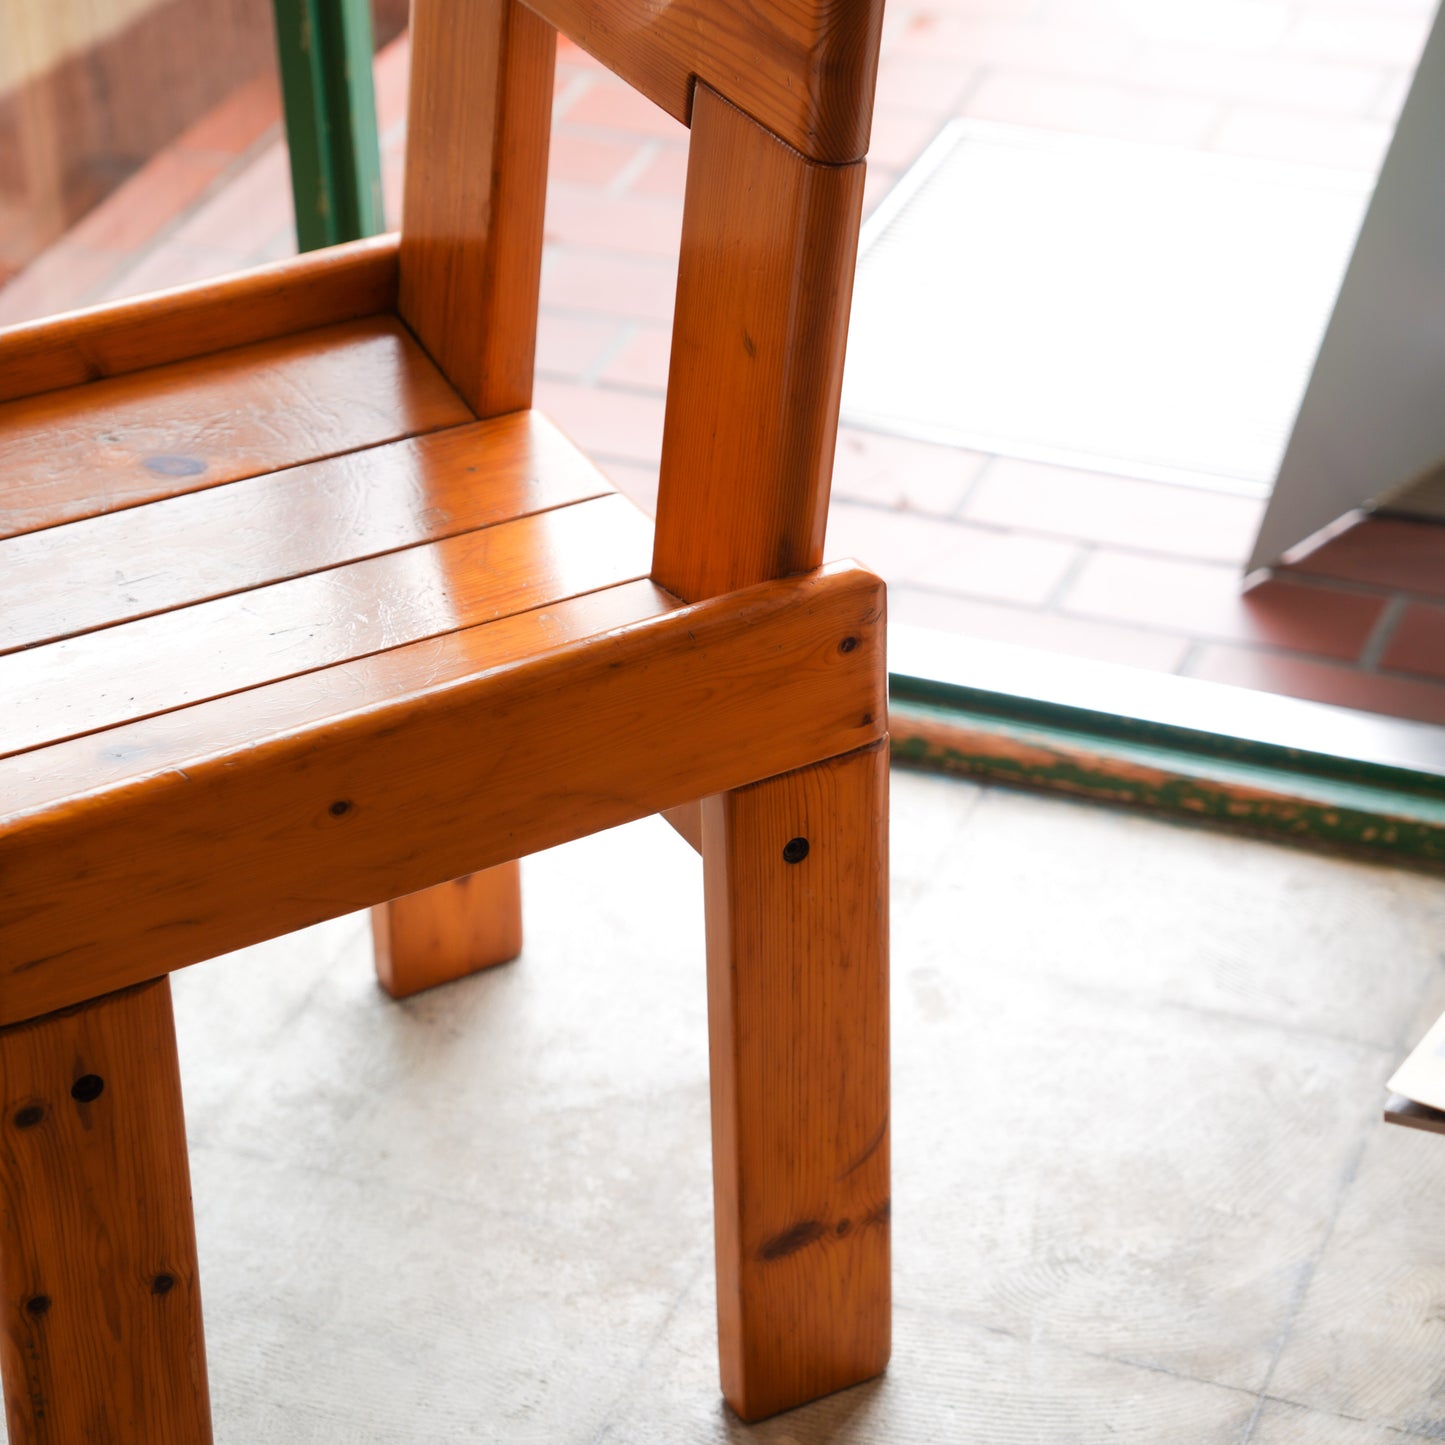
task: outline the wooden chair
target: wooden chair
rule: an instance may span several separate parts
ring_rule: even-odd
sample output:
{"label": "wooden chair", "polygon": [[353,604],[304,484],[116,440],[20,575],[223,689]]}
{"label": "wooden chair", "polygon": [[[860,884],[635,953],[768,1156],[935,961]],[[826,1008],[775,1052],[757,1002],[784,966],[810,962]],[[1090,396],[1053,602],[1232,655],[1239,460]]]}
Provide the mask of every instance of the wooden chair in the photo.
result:
{"label": "wooden chair", "polygon": [[[726,1399],[753,1420],[878,1374],[890,1348],[884,588],[857,564],[820,565],[880,15],[872,0],[450,0],[417,0],[403,233],[0,334],[0,1037],[0,1343],[11,1441],[200,1442],[211,1434],[169,971],[354,909],[377,906],[378,966],[387,989],[402,995],[514,955],[519,945],[518,856],[661,810],[699,829],[705,872],[720,1348]],[[556,26],[693,128],[656,530],[530,403]]]}

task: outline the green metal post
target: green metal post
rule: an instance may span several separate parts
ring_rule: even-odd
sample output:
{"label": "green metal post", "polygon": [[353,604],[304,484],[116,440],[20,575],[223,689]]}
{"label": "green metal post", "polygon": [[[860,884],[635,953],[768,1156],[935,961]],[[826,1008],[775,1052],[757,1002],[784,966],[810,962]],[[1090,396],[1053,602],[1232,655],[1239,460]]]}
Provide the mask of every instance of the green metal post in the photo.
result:
{"label": "green metal post", "polygon": [[369,0],[274,0],[274,6],[299,249],[306,251],[373,234],[383,229],[379,150],[372,72],[372,30]]}

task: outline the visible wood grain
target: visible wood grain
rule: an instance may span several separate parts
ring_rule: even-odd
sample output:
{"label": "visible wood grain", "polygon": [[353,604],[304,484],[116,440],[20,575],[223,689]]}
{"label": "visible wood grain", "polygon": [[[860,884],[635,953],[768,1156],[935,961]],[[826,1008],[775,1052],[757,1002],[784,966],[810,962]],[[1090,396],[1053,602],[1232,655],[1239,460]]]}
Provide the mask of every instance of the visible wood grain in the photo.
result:
{"label": "visible wood grain", "polygon": [[379,983],[392,998],[403,998],[516,958],[522,949],[520,870],[516,860],[374,907],[371,911],[374,960]]}
{"label": "visible wood grain", "polygon": [[[617,610],[636,622],[606,621],[606,603],[561,604],[0,763],[0,799],[11,814],[0,826],[0,1021],[15,1020],[315,922],[437,884],[582,835],[861,746],[882,734],[886,706],[881,581],[853,564],[680,608],[646,582],[633,584]],[[569,618],[593,633],[569,642]]]}
{"label": "visible wood grain", "polygon": [[696,851],[702,853],[702,826],[700,801],[694,801],[675,808],[664,810],[662,815],[672,828]]}
{"label": "visible wood grain", "polygon": [[0,719],[0,757],[503,617],[646,575],[649,530],[645,519],[625,497],[612,495],[138,620],[0,657],[0,695],[8,700]]}
{"label": "visible wood grain", "polygon": [[[400,293],[400,311],[479,416],[491,416],[531,406],[556,37],[554,28],[513,0],[478,0],[461,8],[441,0],[414,0],[411,16],[412,84],[410,89]],[[375,924],[379,936],[393,932],[405,937],[432,928],[449,934],[461,926],[456,892],[444,884],[434,899],[418,897],[398,906],[401,917]],[[520,928],[520,903],[498,905],[508,917],[491,918],[486,901],[474,905],[483,916],[465,927],[484,931]]]}
{"label": "visible wood grain", "polygon": [[395,317],[369,317],[0,405],[0,537],[11,536],[470,421],[471,414]]}
{"label": "visible wood grain", "polygon": [[0,1032],[0,1282],[4,1323],[0,1346],[10,1445],[76,1445],[80,1442],[144,1442],[148,1445],[202,1445],[212,1439],[185,1130],[168,979],[162,979]]}
{"label": "visible wood grain", "polygon": [[753,1421],[877,1375],[887,1363],[890,1341],[887,792],[887,748],[882,744],[703,802],[719,1336],[724,1395],[743,1419]]}
{"label": "visible wood grain", "polygon": [[610,493],[611,485],[542,414],[528,411],[437,432],[0,541],[0,653],[57,639]]}
{"label": "visible wood grain", "polygon": [[648,580],[583,595],[559,604],[417,644],[131,723],[0,761],[0,827],[26,815],[37,815],[74,806],[82,795],[147,785],[147,780],[171,770],[184,770],[198,760],[244,749],[253,740],[328,725],[355,707],[366,708],[436,684],[456,683],[472,673],[511,665],[533,654],[666,613],[682,605]]}
{"label": "visible wood grain", "polygon": [[514,0],[476,0],[460,7],[445,0],[414,0],[411,21],[412,86],[410,92],[400,268],[400,312],[427,350],[480,417],[528,407],[531,402],[556,31]]}
{"label": "visible wood grain", "polygon": [[815,568],[822,555],[862,193],[863,166],[828,167],[811,164],[701,84],[695,104],[661,466],[653,576],[661,584],[689,601]]}
{"label": "visible wood grain", "polygon": [[397,237],[393,235],[368,239],[223,277],[0,330],[0,401],[35,395],[392,310],[397,294]]}
{"label": "visible wood grain", "polygon": [[1386,1122],[1437,1134],[1445,1134],[1445,1112],[1392,1093],[1388,1096],[1383,1117]]}
{"label": "visible wood grain", "polygon": [[[441,0],[414,0],[411,15],[412,80],[410,89],[400,293],[400,311],[479,416],[491,416],[531,406],[556,37],[555,29],[513,0],[481,0],[461,8]],[[432,929],[450,934],[462,926],[456,892],[445,884],[434,899],[419,897],[394,906],[399,917],[387,923],[385,905],[373,917],[377,938],[394,933],[403,938]],[[492,918],[486,901],[473,905],[482,916],[465,927],[483,930],[520,928],[520,902],[498,905],[508,917]]]}
{"label": "visible wood grain", "polygon": [[638,90],[684,123],[689,122],[694,78],[722,94],[799,151],[820,162],[841,163],[859,160],[867,150],[883,10],[882,0],[773,0],[765,5],[734,0],[675,0],[660,6],[649,0],[528,0],[532,7]]}

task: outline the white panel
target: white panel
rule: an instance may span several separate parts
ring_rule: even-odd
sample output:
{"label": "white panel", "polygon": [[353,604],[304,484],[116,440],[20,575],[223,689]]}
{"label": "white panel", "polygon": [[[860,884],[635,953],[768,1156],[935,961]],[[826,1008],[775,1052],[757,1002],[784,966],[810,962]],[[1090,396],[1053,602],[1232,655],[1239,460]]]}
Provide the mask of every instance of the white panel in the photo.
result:
{"label": "white panel", "polygon": [[1377,186],[1249,564],[1251,569],[1267,566],[1344,515],[1379,500],[1438,466],[1445,457],[1445,27],[1437,15]]}

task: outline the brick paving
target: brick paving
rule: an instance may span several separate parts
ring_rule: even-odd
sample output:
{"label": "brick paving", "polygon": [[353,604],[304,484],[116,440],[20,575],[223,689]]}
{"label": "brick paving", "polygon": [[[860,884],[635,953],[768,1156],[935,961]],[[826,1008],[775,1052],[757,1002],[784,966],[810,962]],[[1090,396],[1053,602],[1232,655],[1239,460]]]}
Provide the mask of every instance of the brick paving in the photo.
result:
{"label": "brick paving", "polygon": [[[889,577],[896,620],[1445,724],[1445,527],[1382,516],[1361,518],[1242,597],[1238,577],[1262,509],[1255,500],[969,452],[844,427],[839,439],[829,553],[858,555]],[[955,116],[1375,172],[1378,168],[1434,8],[1430,0],[922,0],[892,5],[887,18],[866,200],[873,207],[944,124]],[[645,505],[654,500],[686,156],[686,130],[564,41],[559,49],[538,355],[538,400]],[[0,293],[0,322],[16,321],[288,255],[295,248],[275,82],[262,78],[237,92],[122,187]],[[405,37],[378,55],[376,73],[388,215],[399,215],[407,65]]]}

